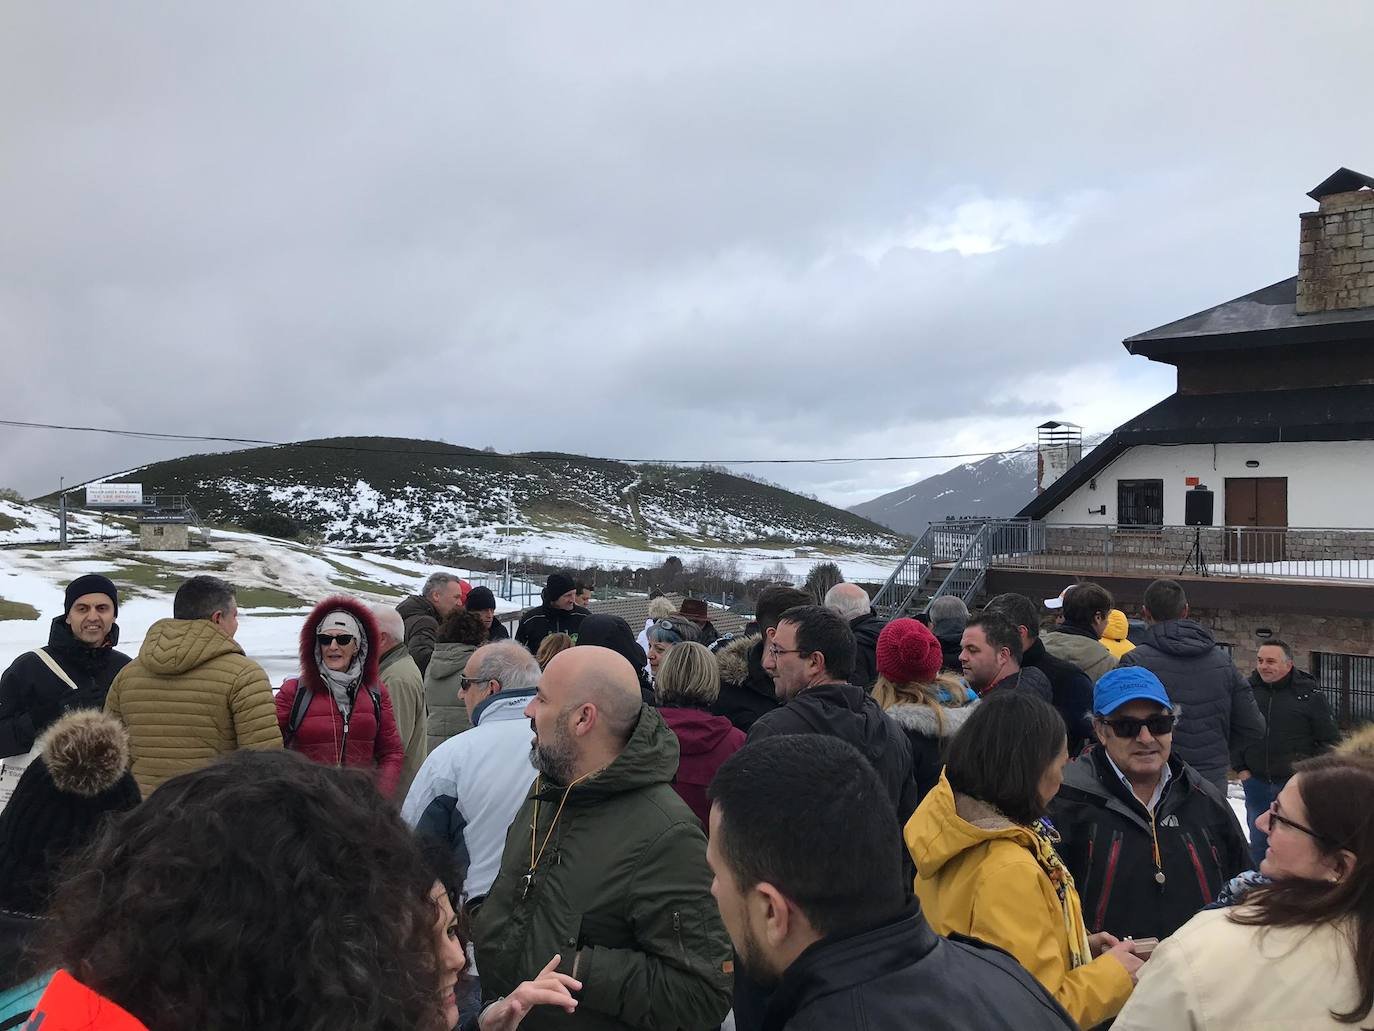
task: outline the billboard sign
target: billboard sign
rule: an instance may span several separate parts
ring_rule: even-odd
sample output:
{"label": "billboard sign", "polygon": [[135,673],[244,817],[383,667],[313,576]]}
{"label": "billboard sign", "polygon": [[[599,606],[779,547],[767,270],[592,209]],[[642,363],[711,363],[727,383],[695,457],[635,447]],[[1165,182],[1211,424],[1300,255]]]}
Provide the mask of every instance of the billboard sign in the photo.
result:
{"label": "billboard sign", "polygon": [[142,484],[108,483],[88,485],[85,489],[87,507],[141,506],[144,502]]}

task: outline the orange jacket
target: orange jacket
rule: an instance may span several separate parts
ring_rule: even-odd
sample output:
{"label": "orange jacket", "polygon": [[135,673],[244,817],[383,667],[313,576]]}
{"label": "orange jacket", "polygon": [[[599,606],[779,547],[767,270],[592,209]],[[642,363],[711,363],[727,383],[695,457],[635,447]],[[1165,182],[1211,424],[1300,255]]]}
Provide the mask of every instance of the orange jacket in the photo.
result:
{"label": "orange jacket", "polygon": [[148,1031],[145,1025],[119,1006],[82,985],[66,972],[59,970],[53,977],[29,1019],[26,1029],[46,1031]]}

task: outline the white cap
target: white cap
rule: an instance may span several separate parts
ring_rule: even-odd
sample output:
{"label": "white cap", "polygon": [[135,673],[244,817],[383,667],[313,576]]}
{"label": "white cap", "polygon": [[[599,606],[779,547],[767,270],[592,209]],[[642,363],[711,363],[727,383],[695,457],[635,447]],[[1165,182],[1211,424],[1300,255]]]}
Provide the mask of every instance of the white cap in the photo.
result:
{"label": "white cap", "polygon": [[1047,609],[1055,610],[1063,608],[1065,598],[1075,584],[1071,584],[1062,591],[1057,597],[1045,599],[1043,603]]}
{"label": "white cap", "polygon": [[356,641],[361,641],[362,637],[361,626],[352,614],[343,610],[334,610],[326,615],[316,627],[316,634],[334,633],[351,634]]}

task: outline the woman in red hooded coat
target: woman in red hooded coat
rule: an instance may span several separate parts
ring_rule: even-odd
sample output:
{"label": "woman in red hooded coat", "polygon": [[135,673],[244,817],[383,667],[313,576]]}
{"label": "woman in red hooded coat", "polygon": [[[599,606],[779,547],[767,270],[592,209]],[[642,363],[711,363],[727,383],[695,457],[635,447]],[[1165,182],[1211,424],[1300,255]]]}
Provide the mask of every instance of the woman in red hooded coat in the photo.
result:
{"label": "woman in red hooded coat", "polygon": [[319,603],[307,618],[300,640],[300,677],[285,680],[274,702],[285,745],[325,765],[375,768],[380,793],[389,799],[395,793],[404,759],[404,750],[396,725],[391,699],[379,675],[379,637],[376,623],[366,606],[347,596],[332,596]]}

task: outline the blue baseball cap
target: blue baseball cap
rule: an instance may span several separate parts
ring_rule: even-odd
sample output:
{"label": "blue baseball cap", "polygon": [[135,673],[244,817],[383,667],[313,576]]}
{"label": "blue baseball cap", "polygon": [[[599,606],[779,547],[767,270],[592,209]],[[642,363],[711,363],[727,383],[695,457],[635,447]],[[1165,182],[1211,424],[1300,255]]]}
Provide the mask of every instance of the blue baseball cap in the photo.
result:
{"label": "blue baseball cap", "polygon": [[1094,684],[1093,701],[1094,712],[1104,715],[1110,714],[1127,702],[1135,700],[1149,700],[1171,709],[1172,703],[1158,677],[1147,669],[1137,666],[1117,667],[1104,675]]}

